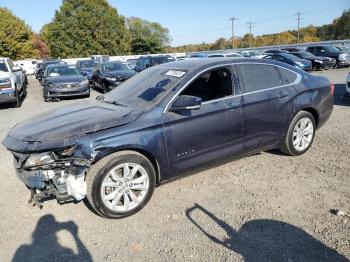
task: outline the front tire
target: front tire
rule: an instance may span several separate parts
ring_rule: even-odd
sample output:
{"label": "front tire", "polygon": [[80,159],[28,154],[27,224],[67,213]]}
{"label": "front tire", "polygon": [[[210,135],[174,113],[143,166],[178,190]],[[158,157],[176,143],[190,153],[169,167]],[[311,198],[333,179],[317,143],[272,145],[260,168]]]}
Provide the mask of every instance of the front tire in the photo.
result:
{"label": "front tire", "polygon": [[155,186],[155,171],[151,162],[145,156],[133,151],[122,151],[110,155],[102,159],[91,167],[86,177],[87,187],[87,192],[86,199],[95,212],[101,216],[115,219],[122,218],[132,215],[141,210],[149,201],[153,193]]}
{"label": "front tire", "polygon": [[312,144],[315,136],[316,127],[316,123],[314,118],[312,114],[308,112],[304,111],[300,111],[300,112],[296,114],[291,122],[283,145],[281,149],[282,152],[288,155],[294,156],[301,155],[308,151]]}

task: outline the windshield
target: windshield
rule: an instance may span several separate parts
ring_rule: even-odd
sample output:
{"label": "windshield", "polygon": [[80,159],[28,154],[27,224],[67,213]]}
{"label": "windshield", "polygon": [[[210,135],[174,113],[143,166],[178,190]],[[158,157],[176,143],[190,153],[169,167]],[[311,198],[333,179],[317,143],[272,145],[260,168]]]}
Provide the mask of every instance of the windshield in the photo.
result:
{"label": "windshield", "polygon": [[165,75],[171,70],[156,67],[152,67],[139,73],[105,95],[104,101],[111,101],[126,105],[132,107],[137,108],[144,107],[148,105],[152,106],[159,103],[165,96],[182,78],[180,77]]}
{"label": "windshield", "polygon": [[51,62],[46,62],[42,64],[42,68],[46,69],[49,65],[59,64],[61,62],[57,61],[53,61]]}
{"label": "windshield", "polygon": [[8,72],[8,70],[6,64],[2,61],[0,61],[0,71],[3,72]]}
{"label": "windshield", "polygon": [[103,64],[102,67],[103,72],[120,71],[132,71],[132,68],[126,63],[105,63],[107,64]]}
{"label": "windshield", "polygon": [[285,53],[280,53],[282,54],[278,54],[280,55],[287,59],[293,60],[298,59],[300,58],[294,55]]}
{"label": "windshield", "polygon": [[315,56],[315,55],[309,52],[299,52],[299,54],[300,54],[302,58],[314,58]]}
{"label": "windshield", "polygon": [[52,67],[47,69],[47,75],[50,77],[67,76],[71,76],[80,75],[76,68],[72,67]]}
{"label": "windshield", "polygon": [[80,68],[84,69],[85,68],[94,68],[96,64],[95,61],[91,60],[87,60],[85,61],[80,61]]}
{"label": "windshield", "polygon": [[165,63],[174,61],[174,59],[170,57],[153,57],[152,60],[152,66],[153,66]]}
{"label": "windshield", "polygon": [[324,49],[329,52],[338,52],[340,51],[336,48],[332,46],[324,46]]}

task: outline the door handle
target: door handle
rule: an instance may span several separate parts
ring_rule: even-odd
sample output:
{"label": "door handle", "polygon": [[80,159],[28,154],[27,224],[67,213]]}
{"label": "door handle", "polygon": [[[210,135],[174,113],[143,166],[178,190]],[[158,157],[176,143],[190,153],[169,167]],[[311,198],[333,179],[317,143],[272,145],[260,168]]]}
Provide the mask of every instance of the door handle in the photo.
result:
{"label": "door handle", "polygon": [[280,98],[284,98],[289,96],[290,95],[286,92],[282,92],[278,93],[277,97]]}

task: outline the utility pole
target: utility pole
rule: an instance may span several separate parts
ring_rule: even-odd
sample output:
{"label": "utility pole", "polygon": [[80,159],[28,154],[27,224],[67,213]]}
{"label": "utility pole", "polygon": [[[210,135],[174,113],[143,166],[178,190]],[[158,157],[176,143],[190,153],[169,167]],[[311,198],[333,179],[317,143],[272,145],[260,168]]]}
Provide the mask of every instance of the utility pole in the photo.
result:
{"label": "utility pole", "polygon": [[232,49],[236,48],[235,47],[234,40],[234,21],[239,19],[235,17],[232,17],[228,20],[231,20],[232,24]]}
{"label": "utility pole", "polygon": [[304,19],[302,17],[301,19],[301,14],[303,13],[299,12],[294,15],[297,16],[297,19],[296,19],[298,23],[297,24],[298,28],[297,35],[297,41],[299,45],[300,43],[300,20]]}
{"label": "utility pole", "polygon": [[254,24],[253,22],[248,22],[247,25],[249,29],[250,41],[249,39],[250,43],[250,49],[252,46],[252,28]]}

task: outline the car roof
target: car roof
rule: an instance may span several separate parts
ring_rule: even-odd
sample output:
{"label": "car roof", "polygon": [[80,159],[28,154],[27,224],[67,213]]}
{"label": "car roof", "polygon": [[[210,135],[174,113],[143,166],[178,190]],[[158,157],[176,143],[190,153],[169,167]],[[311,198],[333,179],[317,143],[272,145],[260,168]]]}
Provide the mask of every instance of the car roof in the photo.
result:
{"label": "car roof", "polygon": [[177,70],[182,71],[180,70],[186,71],[190,73],[196,73],[203,70],[208,69],[212,67],[226,66],[231,64],[248,63],[256,63],[269,64],[281,66],[288,68],[291,68],[286,64],[281,62],[270,60],[266,60],[250,58],[226,58],[216,57],[214,58],[193,58],[186,60],[181,60],[163,64],[157,66],[160,68],[171,70]]}

